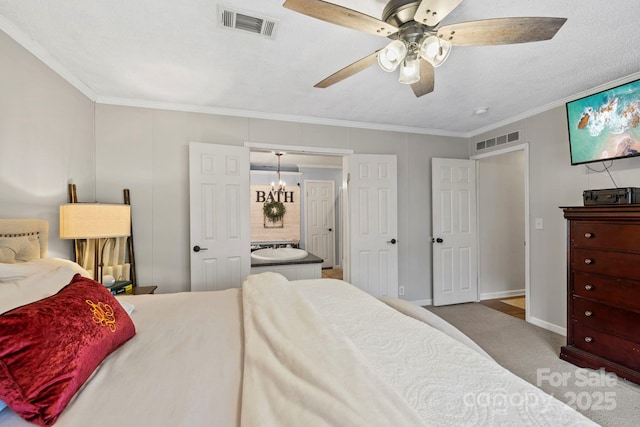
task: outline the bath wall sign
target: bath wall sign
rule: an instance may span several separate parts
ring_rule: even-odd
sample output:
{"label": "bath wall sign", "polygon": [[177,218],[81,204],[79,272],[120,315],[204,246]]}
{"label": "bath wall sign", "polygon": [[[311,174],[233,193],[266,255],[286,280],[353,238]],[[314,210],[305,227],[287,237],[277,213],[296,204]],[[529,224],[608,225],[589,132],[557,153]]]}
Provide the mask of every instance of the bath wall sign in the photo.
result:
{"label": "bath wall sign", "polygon": [[277,191],[273,191],[255,190],[256,196],[255,201],[259,203],[269,203],[274,202],[291,203],[295,203],[293,191],[283,191],[285,192]]}

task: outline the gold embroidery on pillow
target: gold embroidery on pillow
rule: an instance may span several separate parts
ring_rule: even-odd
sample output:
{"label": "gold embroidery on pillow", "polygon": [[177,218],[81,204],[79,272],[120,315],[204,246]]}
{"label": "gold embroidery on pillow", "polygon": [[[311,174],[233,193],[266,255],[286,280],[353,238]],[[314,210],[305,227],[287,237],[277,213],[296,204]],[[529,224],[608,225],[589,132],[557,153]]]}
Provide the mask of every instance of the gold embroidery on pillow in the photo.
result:
{"label": "gold embroidery on pillow", "polygon": [[112,333],[116,331],[116,328],[114,311],[110,305],[100,302],[96,304],[90,300],[86,300],[86,303],[92,308],[93,316],[93,321],[98,324],[108,327]]}

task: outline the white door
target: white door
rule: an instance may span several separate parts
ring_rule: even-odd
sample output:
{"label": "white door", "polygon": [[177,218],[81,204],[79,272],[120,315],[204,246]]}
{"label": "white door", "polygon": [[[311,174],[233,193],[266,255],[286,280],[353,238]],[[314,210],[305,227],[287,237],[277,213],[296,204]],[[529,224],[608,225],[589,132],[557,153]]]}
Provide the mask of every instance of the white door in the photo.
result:
{"label": "white door", "polygon": [[189,144],[191,279],[191,291],[220,290],[240,286],[250,271],[250,184],[249,149],[244,147],[196,143]]}
{"label": "white door", "polygon": [[324,260],[321,268],[333,268],[335,255],[335,194],[334,181],[304,180],[305,202],[305,215],[306,233],[305,237],[306,249]]}
{"label": "white door", "polygon": [[477,241],[476,218],[476,183],[475,160],[432,158],[432,221],[433,287],[433,305],[448,305],[478,300],[477,275]]}
{"label": "white door", "polygon": [[349,247],[350,262],[349,279],[352,284],[376,297],[383,296],[398,297],[398,256],[397,233],[397,161],[395,155],[350,155],[348,162],[348,188],[350,212],[348,229],[350,242]]}

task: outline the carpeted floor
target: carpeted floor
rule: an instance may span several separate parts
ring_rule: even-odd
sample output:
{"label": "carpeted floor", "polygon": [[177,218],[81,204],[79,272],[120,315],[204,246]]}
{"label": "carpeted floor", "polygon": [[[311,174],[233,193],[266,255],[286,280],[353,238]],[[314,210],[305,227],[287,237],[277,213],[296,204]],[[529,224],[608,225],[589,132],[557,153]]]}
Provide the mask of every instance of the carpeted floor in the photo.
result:
{"label": "carpeted floor", "polygon": [[425,307],[449,322],[471,338],[484,349],[500,364],[522,378],[577,409],[591,419],[603,426],[640,426],[640,386],[619,378],[596,371],[583,370],[559,358],[560,347],[566,343],[565,337],[487,307],[477,303],[470,303],[439,307]]}

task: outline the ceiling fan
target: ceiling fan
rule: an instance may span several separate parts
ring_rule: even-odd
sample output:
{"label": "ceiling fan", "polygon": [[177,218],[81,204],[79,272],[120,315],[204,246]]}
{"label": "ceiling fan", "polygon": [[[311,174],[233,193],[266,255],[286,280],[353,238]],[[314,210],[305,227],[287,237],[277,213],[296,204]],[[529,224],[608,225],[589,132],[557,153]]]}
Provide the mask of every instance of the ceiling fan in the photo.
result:
{"label": "ceiling fan", "polygon": [[294,11],[334,24],[388,38],[392,40],[387,46],[351,64],[319,82],[314,87],[325,88],[343,80],[369,67],[377,62],[384,71],[392,72],[399,68],[399,82],[410,85],[417,98],[434,91],[434,67],[441,66],[450,54],[452,46],[500,45],[531,42],[551,39],[565,22],[567,18],[541,17],[520,17],[489,19],[465,22],[438,27],[439,23],[460,4],[463,0],[390,0],[384,8],[382,20],[338,5],[319,0],[286,0],[283,6]]}

